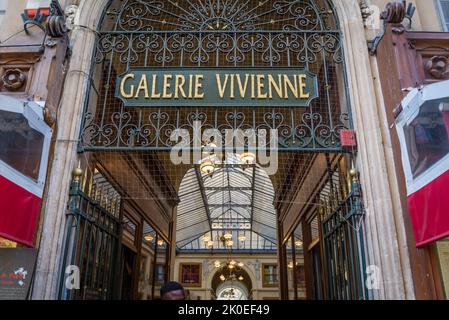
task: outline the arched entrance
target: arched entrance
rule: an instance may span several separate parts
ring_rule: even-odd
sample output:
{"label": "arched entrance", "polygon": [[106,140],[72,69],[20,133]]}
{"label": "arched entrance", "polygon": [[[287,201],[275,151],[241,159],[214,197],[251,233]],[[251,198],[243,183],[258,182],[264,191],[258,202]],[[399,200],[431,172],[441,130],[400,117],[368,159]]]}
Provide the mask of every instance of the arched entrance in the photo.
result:
{"label": "arched entrance", "polygon": [[[115,231],[99,229],[92,254],[111,257],[98,265],[102,278],[98,282],[96,272],[85,279],[95,290],[112,294],[110,285],[113,261],[127,257],[119,270],[128,270],[127,277],[120,280],[129,297],[135,297],[139,289],[132,276],[142,269],[139,257],[154,256],[152,282],[152,296],[157,295],[158,287],[167,280],[169,267],[174,251],[191,250],[225,250],[273,250],[278,241],[281,286],[288,287],[289,240],[278,222],[280,216],[292,216],[292,210],[307,211],[308,215],[340,223],[320,244],[328,259],[321,276],[328,275],[327,287],[315,288],[326,292],[330,298],[359,297],[365,295],[358,278],[364,267],[359,248],[364,243],[359,228],[353,229],[363,217],[355,182],[345,188],[348,168],[355,155],[341,143],[343,134],[351,134],[352,127],[339,25],[332,2],[326,0],[279,2],[184,2],[128,1],[111,1],[100,28],[92,69],[91,98],[86,106],[80,138],[80,147],[85,173],[78,188],[87,198],[87,203],[99,201],[105,215],[113,221],[114,197],[118,197],[121,207],[118,218],[125,221],[125,238],[119,240]],[[83,231],[76,230],[74,236],[67,236],[67,256],[75,244],[73,257],[87,246],[88,251],[79,253],[84,269],[89,270],[89,241]],[[137,239],[146,222],[158,231],[153,239]],[[181,273],[190,286],[198,277],[195,267],[188,266]],[[335,200],[351,204],[342,215],[352,214],[344,220]],[[164,232],[164,227],[172,228],[170,217],[177,210],[176,228]],[[188,188],[181,188],[186,170],[192,178]],[[340,273],[349,274],[351,284],[338,282]],[[85,230],[102,227],[87,219]],[[259,173],[258,166],[270,171],[270,180]],[[343,244],[346,254],[333,255]],[[326,228],[325,221],[318,221],[317,230]],[[184,199],[187,195],[191,198],[186,210]],[[300,241],[318,243],[314,237]],[[295,209],[290,205],[298,202],[303,206]],[[329,186],[317,190],[324,182]],[[353,259],[348,263],[346,252]],[[212,150],[204,150],[214,143]],[[280,230],[283,238],[277,239]]]}
{"label": "arched entrance", "polygon": [[[109,119],[107,121],[110,119],[116,119],[112,121],[118,120],[118,122],[113,122],[120,125],[117,127],[113,127],[116,125],[114,125],[107,127],[102,126],[104,127],[99,126],[100,130],[96,130],[95,128],[91,131],[96,137],[97,138],[102,138],[98,140],[101,144],[92,144],[90,143],[84,144],[83,150],[87,152],[97,152],[102,148],[107,150],[110,146],[112,151],[125,150],[126,152],[127,147],[131,146],[126,143],[124,143],[124,141],[128,141],[126,137],[121,137],[118,139],[114,138],[112,139],[113,143],[109,145],[109,139],[111,136],[116,134],[116,132],[120,132],[126,134],[127,134],[134,130],[134,129],[130,131],[126,129],[123,125],[128,125],[129,123],[130,122],[126,123],[128,118],[129,114],[125,113],[109,114],[108,115],[106,111],[106,115],[110,118],[106,117],[105,119]],[[144,117],[141,119],[149,119],[158,120],[155,122],[160,123],[164,122],[162,121],[158,121],[162,119],[161,117],[165,117],[167,116],[163,112],[159,113],[159,117],[154,117],[154,114],[150,116],[144,112],[146,112],[145,110],[141,115]],[[134,63],[131,61],[126,62],[126,58],[126,54],[121,55],[123,54],[120,53],[118,58],[116,54],[115,58],[118,59],[122,59],[121,58],[125,59],[125,60],[121,61],[125,63],[125,64],[130,63]],[[99,114],[102,114],[100,113],[102,112],[98,113],[94,116],[93,115],[88,113],[86,119],[90,120]],[[121,50],[120,48],[126,48],[126,45],[120,44],[117,42],[114,44],[119,46],[115,48]],[[106,38],[102,38],[106,40],[102,43],[107,45],[108,41],[107,39],[106,35],[107,31],[106,30],[104,35]],[[140,138],[133,141],[134,145],[132,146],[139,146],[134,143],[141,141],[139,142],[143,141]],[[101,55],[104,54],[105,52],[100,52],[100,59],[98,63],[102,63],[101,60]],[[107,140],[102,140],[104,137],[104,133],[106,133],[109,137],[105,139]],[[119,184],[127,184],[121,179],[118,180],[122,180],[117,183]],[[271,114],[275,116],[273,119],[278,119],[279,117],[274,113]],[[114,51],[115,53],[119,52],[114,50],[112,51],[106,52],[108,54],[112,53]],[[84,128],[83,134],[87,132]],[[284,163],[289,161],[288,158],[286,162],[284,159]],[[135,135],[136,134],[134,133],[138,131],[134,131],[133,135]],[[139,41],[135,37],[134,40]],[[162,147],[161,143],[158,147]],[[139,198],[139,196],[135,196],[135,198]],[[156,131],[160,132],[159,128]],[[112,155],[110,159],[114,158],[113,157]],[[139,189],[136,193],[140,192]],[[99,106],[102,103],[98,103]],[[100,132],[100,135],[96,134]],[[130,44],[128,44],[129,48]],[[89,110],[88,108],[85,110]],[[285,115],[286,113],[284,109]],[[141,146],[145,146],[145,144]],[[109,155],[106,157],[110,157]],[[114,12],[114,10],[111,11]],[[122,117],[125,116],[125,118]],[[118,129],[118,131],[115,130]],[[92,126],[91,129],[93,128]],[[142,128],[137,128],[140,129]],[[133,139],[129,140],[130,141]],[[329,140],[330,141],[333,139]],[[111,160],[114,161],[116,160]]]}
{"label": "arched entrance", "polygon": [[211,287],[217,300],[248,300],[252,298],[252,291],[253,285],[251,279],[249,275],[244,269],[237,266],[236,268],[231,270],[227,267],[229,266],[225,266],[219,270],[217,270],[212,279]]}

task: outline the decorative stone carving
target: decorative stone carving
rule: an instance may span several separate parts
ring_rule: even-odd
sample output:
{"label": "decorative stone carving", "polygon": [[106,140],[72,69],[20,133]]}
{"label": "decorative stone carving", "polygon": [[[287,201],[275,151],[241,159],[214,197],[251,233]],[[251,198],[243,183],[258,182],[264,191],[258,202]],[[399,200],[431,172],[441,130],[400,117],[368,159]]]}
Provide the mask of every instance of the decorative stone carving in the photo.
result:
{"label": "decorative stone carving", "polygon": [[428,72],[433,78],[438,79],[444,79],[448,74],[449,76],[449,58],[444,56],[434,56],[426,63],[425,68],[426,72]]}
{"label": "decorative stone carving", "polygon": [[381,14],[381,19],[385,21],[386,23],[397,24],[401,24],[403,21],[405,17],[406,13],[406,7],[404,3],[400,2],[389,2],[386,6],[384,11]]}
{"label": "decorative stone carving", "polygon": [[51,127],[56,123],[56,116],[55,112],[51,110],[51,109],[46,106],[43,111],[44,119],[45,123]]}
{"label": "decorative stone carving", "polygon": [[9,69],[4,72],[4,73],[1,79],[3,86],[9,91],[16,91],[22,88],[26,82],[26,75],[19,69]]}
{"label": "decorative stone carving", "polygon": [[374,12],[366,2],[366,0],[361,0],[359,4],[360,6],[361,14],[364,25],[366,26],[367,19],[371,16]]}
{"label": "decorative stone carving", "polygon": [[66,25],[65,14],[58,1],[52,0],[50,7],[50,15],[47,19],[46,31],[48,35],[55,38],[59,38],[64,36],[68,32]]}
{"label": "decorative stone carving", "polygon": [[73,5],[69,5],[65,10],[66,24],[68,30],[72,30],[74,26],[74,22],[78,8],[78,7],[79,6],[71,4]]}

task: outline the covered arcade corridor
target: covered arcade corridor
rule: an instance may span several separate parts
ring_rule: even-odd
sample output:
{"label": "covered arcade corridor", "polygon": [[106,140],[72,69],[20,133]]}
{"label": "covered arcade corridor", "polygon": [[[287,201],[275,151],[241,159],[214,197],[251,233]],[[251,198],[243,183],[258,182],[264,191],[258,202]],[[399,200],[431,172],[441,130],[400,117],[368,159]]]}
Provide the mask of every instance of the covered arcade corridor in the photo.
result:
{"label": "covered arcade corridor", "polygon": [[369,299],[364,280],[365,261],[364,214],[361,186],[356,168],[357,153],[349,101],[341,31],[333,2],[325,0],[271,1],[192,1],[112,0],[106,8],[99,26],[91,68],[91,78],[82,121],[78,151],[80,160],[71,185],[62,258],[62,265],[80,266],[81,288],[75,291],[66,289],[62,280],[59,286],[59,299],[159,299],[159,288],[169,280],[176,280],[184,286],[190,299]]}

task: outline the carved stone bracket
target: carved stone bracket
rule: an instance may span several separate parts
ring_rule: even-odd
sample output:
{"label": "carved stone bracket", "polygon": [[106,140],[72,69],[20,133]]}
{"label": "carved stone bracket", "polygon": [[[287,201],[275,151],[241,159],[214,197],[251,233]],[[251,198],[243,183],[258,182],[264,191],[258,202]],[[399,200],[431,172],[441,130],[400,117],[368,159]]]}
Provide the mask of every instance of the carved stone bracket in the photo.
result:
{"label": "carved stone bracket", "polygon": [[374,12],[367,3],[366,0],[361,0],[359,4],[362,18],[364,25],[366,25],[367,20]]}
{"label": "carved stone bracket", "polygon": [[50,13],[48,17],[42,14],[39,10],[34,17],[30,17],[25,11],[22,15],[22,18],[24,22],[24,29],[27,34],[29,33],[28,28],[31,24],[38,27],[45,32],[46,35],[55,38],[62,38],[67,34],[68,30],[66,26],[65,14],[61,6],[57,0],[52,0],[50,4]]}
{"label": "carved stone bracket", "polygon": [[403,24],[404,20],[407,19],[411,22],[412,17],[415,11],[415,6],[410,3],[407,7],[407,1],[403,1],[399,2],[396,1],[387,3],[383,12],[381,13],[380,18],[384,23],[384,25],[382,33],[371,41],[368,42],[368,46],[370,54],[374,56],[377,52],[377,49],[384,36],[387,29],[388,24],[394,25],[392,27],[392,32],[400,34],[406,31],[406,30]]}
{"label": "carved stone bracket", "polygon": [[434,56],[426,63],[425,68],[426,72],[427,72],[434,78],[439,80],[444,79],[448,74],[449,76],[449,58],[445,56]]}

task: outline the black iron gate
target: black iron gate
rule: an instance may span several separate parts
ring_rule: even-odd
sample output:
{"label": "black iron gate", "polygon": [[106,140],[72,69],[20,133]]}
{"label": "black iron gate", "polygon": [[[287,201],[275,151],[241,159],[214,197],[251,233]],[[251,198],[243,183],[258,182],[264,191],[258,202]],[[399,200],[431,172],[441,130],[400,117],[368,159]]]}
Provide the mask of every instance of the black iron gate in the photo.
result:
{"label": "black iron gate", "polygon": [[325,196],[325,200],[321,199],[320,214],[323,242],[323,255],[326,287],[325,289],[327,298],[333,300],[363,300],[369,298],[365,282],[365,273],[366,269],[363,221],[364,211],[361,196],[360,184],[356,172],[351,170],[351,175],[348,179],[349,187],[346,183],[346,179],[341,177],[341,172],[330,170],[327,194]]}
{"label": "black iron gate", "polygon": [[120,254],[120,247],[121,225],[120,221],[121,207],[121,199],[119,194],[102,176],[99,172],[95,171],[88,182],[87,170],[82,178],[81,169],[76,169],[80,172],[75,172],[70,191],[70,198],[66,218],[66,236],[62,261],[62,265],[67,274],[60,280],[59,299],[78,299],[99,300],[117,297],[117,279]]}

